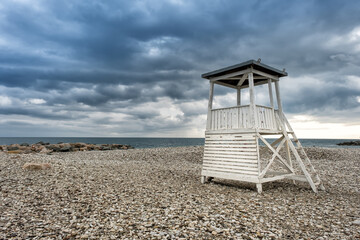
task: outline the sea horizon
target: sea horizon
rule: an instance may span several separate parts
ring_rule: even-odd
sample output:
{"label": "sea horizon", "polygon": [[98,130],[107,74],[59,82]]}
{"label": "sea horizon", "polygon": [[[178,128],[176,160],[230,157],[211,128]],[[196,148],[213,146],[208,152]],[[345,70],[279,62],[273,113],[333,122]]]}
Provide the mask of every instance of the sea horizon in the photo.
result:
{"label": "sea horizon", "polygon": [[[136,148],[146,148],[169,147],[194,146],[203,146],[205,141],[204,138],[184,137],[0,137],[0,145],[21,144],[23,143],[32,144],[39,142],[54,144],[62,142],[72,143],[79,142],[94,144],[117,144],[130,145]],[[304,147],[317,147],[340,148],[344,147],[349,148],[360,147],[358,146],[339,146],[335,144],[347,141],[357,141],[360,139],[339,139],[303,138],[298,139]],[[274,138],[268,138],[271,142]],[[260,144],[263,145],[261,141],[260,140]]]}

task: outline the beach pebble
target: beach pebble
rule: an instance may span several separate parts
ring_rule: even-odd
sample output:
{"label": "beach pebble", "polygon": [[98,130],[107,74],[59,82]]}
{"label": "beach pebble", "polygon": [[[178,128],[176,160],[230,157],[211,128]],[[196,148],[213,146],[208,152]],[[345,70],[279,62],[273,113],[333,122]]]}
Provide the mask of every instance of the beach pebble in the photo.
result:
{"label": "beach pebble", "polygon": [[23,169],[28,170],[39,170],[50,169],[51,167],[52,166],[48,163],[25,163],[22,167]]}
{"label": "beach pebble", "polygon": [[356,219],[356,220],[351,223],[355,225],[360,225],[360,219]]}
{"label": "beach pebble", "polygon": [[[325,185],[326,190],[315,194],[307,184],[283,180],[263,184],[263,194],[257,194],[255,184],[213,178],[211,183],[201,185],[200,180],[203,152],[203,147],[154,148],[105,151],[97,151],[94,145],[92,151],[54,152],[50,155],[37,153],[17,155],[0,153],[0,200],[1,204],[0,227],[0,239],[321,239],[357,239],[359,235],[360,213],[359,187],[360,157],[360,149],[350,149],[306,148],[307,153]],[[48,164],[52,167],[45,171],[25,171],[21,168],[27,164]],[[262,147],[260,151],[265,160],[273,155]],[[39,144],[38,149],[43,149],[50,145]],[[85,147],[79,143],[74,148]]]}

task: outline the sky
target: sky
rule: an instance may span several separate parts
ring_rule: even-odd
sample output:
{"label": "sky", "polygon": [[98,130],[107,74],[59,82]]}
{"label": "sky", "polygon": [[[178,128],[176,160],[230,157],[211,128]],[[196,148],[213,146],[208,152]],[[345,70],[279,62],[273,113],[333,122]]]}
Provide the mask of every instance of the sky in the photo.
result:
{"label": "sky", "polygon": [[[360,3],[356,0],[301,1],[271,0],[258,1],[218,0],[120,1],[1,0],[0,5],[0,137],[204,137],[209,91],[209,81],[201,78],[201,74],[252,59],[261,58],[263,63],[288,72],[288,77],[281,78],[280,87],[282,102],[285,114],[300,138],[360,138]],[[214,107],[228,107],[236,105],[236,91],[216,85]],[[264,88],[255,89],[257,103],[266,103],[267,96]]]}

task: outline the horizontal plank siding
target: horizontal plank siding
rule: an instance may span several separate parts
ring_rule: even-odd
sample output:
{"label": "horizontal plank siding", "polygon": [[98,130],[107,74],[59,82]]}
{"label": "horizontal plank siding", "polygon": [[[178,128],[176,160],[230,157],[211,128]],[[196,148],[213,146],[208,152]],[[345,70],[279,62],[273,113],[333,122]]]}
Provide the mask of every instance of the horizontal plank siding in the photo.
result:
{"label": "horizontal plank siding", "polygon": [[222,140],[204,139],[206,140],[205,144],[207,145],[214,144],[223,144],[240,145],[256,145],[256,142],[251,140],[247,141],[241,141],[237,140],[239,141],[229,140]]}
{"label": "horizontal plank siding", "polygon": [[213,140],[233,140],[231,141],[238,140],[253,140],[254,142],[256,141],[255,136],[257,135],[253,134],[246,134],[240,135],[242,134],[237,134],[233,133],[235,134],[231,134],[215,135],[206,135],[206,139]]}
{"label": "horizontal plank siding", "polygon": [[257,167],[243,166],[227,164],[222,163],[216,164],[208,162],[204,162],[203,167],[206,168],[217,168],[234,170],[247,171],[257,173]]}
{"label": "horizontal plank siding", "polygon": [[254,168],[258,169],[257,168],[257,163],[255,162],[240,162],[224,161],[220,161],[216,159],[215,160],[209,159],[204,159],[203,164],[214,164],[214,165],[218,164],[222,164],[228,166],[238,166]]}
{"label": "horizontal plank siding", "polygon": [[257,156],[255,155],[232,155],[230,154],[226,155],[220,154],[204,153],[204,159],[207,158],[212,159],[216,158],[217,159],[223,160],[232,159],[235,161],[247,160],[248,161],[256,161],[257,163]]}
{"label": "horizontal plank siding", "polygon": [[221,168],[211,167],[207,167],[203,166],[203,170],[207,170],[221,172],[225,173],[227,172],[231,173],[235,173],[243,175],[249,175],[256,176],[259,174],[256,172],[243,170],[229,169]]}
{"label": "horizontal plank siding", "polygon": [[[238,178],[257,177],[258,175],[258,158],[257,151],[258,147],[256,137],[254,133],[238,134],[232,133],[230,134],[206,134],[205,138],[205,142],[203,162],[202,175],[205,176],[211,177],[211,175],[203,175],[206,174],[213,173],[213,177],[220,176],[226,176],[227,173],[230,176],[238,175]],[[228,118],[224,125],[228,127],[233,124],[238,124],[238,123],[234,116],[238,116],[238,108],[237,111],[233,110],[222,116]],[[224,177],[227,179],[232,179],[229,177]]]}
{"label": "horizontal plank siding", "polygon": [[257,160],[257,154],[253,152],[250,153],[246,152],[224,152],[226,151],[220,152],[210,152],[206,150],[204,150],[204,157],[222,158],[243,159],[253,159]]}
{"label": "horizontal plank siding", "polygon": [[232,144],[226,143],[228,144],[220,143],[208,143],[203,147],[208,148],[215,148],[219,147],[226,148],[256,148],[256,145],[254,144],[238,145],[240,144]]}
{"label": "horizontal plank siding", "polygon": [[231,147],[221,147],[209,146],[205,146],[205,150],[214,151],[218,151],[235,152],[256,152],[257,150],[256,148],[252,147],[235,147],[237,148]]}
{"label": "horizontal plank siding", "polygon": [[259,178],[257,176],[247,175],[236,174],[227,172],[221,172],[209,170],[203,170],[202,173],[203,176],[207,176],[220,178],[225,179],[236,180],[249,182],[258,183],[260,182]]}

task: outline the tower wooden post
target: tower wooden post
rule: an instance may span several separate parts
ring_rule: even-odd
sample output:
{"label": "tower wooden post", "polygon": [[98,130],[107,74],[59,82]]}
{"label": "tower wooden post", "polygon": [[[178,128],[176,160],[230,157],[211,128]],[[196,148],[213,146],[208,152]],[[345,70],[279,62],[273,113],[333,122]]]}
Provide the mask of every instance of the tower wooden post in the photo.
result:
{"label": "tower wooden post", "polygon": [[210,129],[211,125],[211,120],[212,118],[211,113],[213,101],[214,84],[214,82],[210,82],[209,97],[208,105],[207,122],[207,129]]}
{"label": "tower wooden post", "polygon": [[280,116],[284,114],[282,114],[283,112],[283,110],[281,100],[280,94],[279,81],[275,81],[275,88],[277,101],[278,109],[279,113],[281,113]]}
{"label": "tower wooden post", "polygon": [[248,76],[249,85],[250,103],[250,113],[249,115],[251,124],[255,129],[257,126],[257,118],[254,116],[256,115],[255,100],[254,85],[253,74],[251,71]]}
{"label": "tower wooden post", "polygon": [[240,106],[241,104],[241,89],[239,88],[237,88],[237,106]]}

